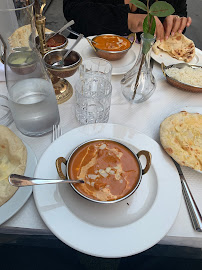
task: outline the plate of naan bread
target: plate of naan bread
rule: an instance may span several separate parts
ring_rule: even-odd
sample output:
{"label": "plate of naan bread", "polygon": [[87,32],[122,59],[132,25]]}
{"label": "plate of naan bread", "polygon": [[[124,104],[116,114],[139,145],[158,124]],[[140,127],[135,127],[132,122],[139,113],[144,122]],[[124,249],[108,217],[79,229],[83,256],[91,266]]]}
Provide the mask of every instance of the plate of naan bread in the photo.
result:
{"label": "plate of naan bread", "polygon": [[6,126],[0,125],[0,225],[6,221],[11,217],[23,206],[30,196],[32,192],[32,187],[28,187],[18,188],[11,185],[8,180],[8,176],[13,173],[18,174],[23,174],[29,176],[33,176],[34,172],[37,162],[35,155],[30,147],[25,143]]}
{"label": "plate of naan bread", "polygon": [[151,56],[154,60],[160,64],[163,63],[167,66],[169,65],[181,63],[188,63],[194,65],[202,65],[202,51],[196,48],[194,42],[190,39],[188,39],[185,35],[178,33],[177,32],[174,36],[170,36],[167,40],[164,40],[161,42],[158,40],[155,42],[152,48]]}
{"label": "plate of naan bread", "polygon": [[168,155],[170,155],[176,162],[182,166],[186,166],[191,168],[201,173],[202,173],[202,107],[186,107],[170,115],[161,123],[160,128],[160,138],[161,144]]}

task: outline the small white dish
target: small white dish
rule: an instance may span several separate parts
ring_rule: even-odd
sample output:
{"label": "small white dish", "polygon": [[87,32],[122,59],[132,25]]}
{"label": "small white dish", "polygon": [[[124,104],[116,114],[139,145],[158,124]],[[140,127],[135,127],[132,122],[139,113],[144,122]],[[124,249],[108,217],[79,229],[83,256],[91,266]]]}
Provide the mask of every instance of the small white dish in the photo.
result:
{"label": "small white dish", "polygon": [[41,158],[36,169],[35,177],[52,178],[57,178],[58,176],[55,164],[56,159],[61,156],[67,157],[77,145],[88,140],[98,138],[112,138],[121,142],[132,149],[136,152],[141,149],[149,150],[152,155],[152,164],[148,173],[143,176],[142,181],[137,191],[126,200],[110,205],[103,205],[88,201],[80,196],[68,185],[65,186],[59,185],[34,186],[33,192],[36,205],[41,217],[50,230],[63,242],[73,248],[87,254],[100,257],[111,258],[125,257],[139,253],[151,247],[160,241],[167,233],[173,224],[179,211],[182,193],[180,179],[174,164],[167,154],[163,150],[160,145],[146,135],[137,133],[135,130],[124,126],[113,124],[93,124],[84,126],[74,129],[63,135],[50,145]]}
{"label": "small white dish", "polygon": [[[0,225],[7,221],[10,218],[19,211],[29,198],[32,192],[32,187],[30,186],[28,187],[18,188],[18,189],[12,197],[4,204],[0,207]],[[33,176],[37,162],[37,160],[35,155],[32,149],[24,142],[23,142],[25,145],[27,149],[27,162],[26,169],[24,175],[31,176]]]}

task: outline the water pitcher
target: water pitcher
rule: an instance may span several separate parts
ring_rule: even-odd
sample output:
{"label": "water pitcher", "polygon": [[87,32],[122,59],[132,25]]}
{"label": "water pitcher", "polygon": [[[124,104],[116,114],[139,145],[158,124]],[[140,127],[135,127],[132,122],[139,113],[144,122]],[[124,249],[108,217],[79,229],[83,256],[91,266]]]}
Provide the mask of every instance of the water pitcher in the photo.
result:
{"label": "water pitcher", "polygon": [[58,108],[54,90],[40,54],[36,48],[35,39],[36,35],[35,20],[33,13],[33,9],[34,1],[30,0],[8,0],[0,2],[0,33],[1,57],[5,65],[5,75],[8,92],[9,106],[12,112],[13,118],[17,128],[25,135],[30,136],[39,136],[47,133],[51,131],[54,124],[58,124],[60,120]]}

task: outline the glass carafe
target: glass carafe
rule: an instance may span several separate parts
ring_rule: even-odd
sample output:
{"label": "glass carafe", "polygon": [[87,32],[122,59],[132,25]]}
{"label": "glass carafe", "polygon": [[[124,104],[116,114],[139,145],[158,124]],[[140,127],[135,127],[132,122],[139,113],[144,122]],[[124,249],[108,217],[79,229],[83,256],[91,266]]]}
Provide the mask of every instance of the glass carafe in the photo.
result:
{"label": "glass carafe", "polygon": [[1,52],[3,60],[4,60],[6,81],[8,92],[9,106],[12,112],[13,118],[17,128],[25,135],[30,136],[39,136],[47,133],[51,131],[54,124],[58,124],[60,120],[57,101],[56,100],[55,93],[50,79],[45,68],[44,63],[40,54],[36,48],[35,37],[36,35],[35,20],[33,13],[33,8],[34,2],[31,0],[8,0],[0,3],[0,31],[1,47],[5,52]]}
{"label": "glass carafe", "polygon": [[139,54],[136,62],[132,69],[127,72],[124,76],[121,81],[121,84],[122,92],[125,98],[132,103],[139,103],[144,101],[148,99],[153,93],[156,87],[156,82],[154,77],[152,73],[152,69],[150,65],[151,55],[151,48],[154,43],[155,39],[156,38],[146,38],[143,33],[141,36],[141,41]]}

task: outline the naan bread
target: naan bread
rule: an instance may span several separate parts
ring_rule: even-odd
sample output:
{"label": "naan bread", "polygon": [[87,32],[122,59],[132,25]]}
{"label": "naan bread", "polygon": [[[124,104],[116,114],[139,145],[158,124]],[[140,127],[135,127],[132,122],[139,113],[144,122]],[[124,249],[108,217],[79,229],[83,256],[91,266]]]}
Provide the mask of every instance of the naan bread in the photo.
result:
{"label": "naan bread", "polygon": [[13,173],[20,174],[24,174],[25,168],[26,168],[27,156],[27,151],[25,146],[21,140],[8,128],[4,126],[0,125],[0,206],[1,206],[11,198],[17,190],[18,188],[11,186],[8,180],[8,176]]}
{"label": "naan bread", "polygon": [[196,170],[202,171],[202,115],[198,113],[189,113],[185,111],[180,112],[170,116],[163,121],[160,126],[160,140],[163,147],[168,154],[181,165],[190,167]]}
{"label": "naan bread", "polygon": [[170,36],[167,40],[163,40],[162,42],[159,40],[157,40],[153,46],[153,50],[155,54],[159,54],[161,51],[161,50],[168,53],[171,57],[187,62],[190,62],[193,58],[195,55],[195,47],[194,42],[186,37],[182,34],[178,33],[176,33],[175,36]]}
{"label": "naan bread", "polygon": [[[12,35],[8,38],[9,42],[11,48],[22,47],[26,47],[30,48],[29,40],[30,38],[31,32],[32,34],[31,25],[29,24],[27,25],[23,25],[25,26],[20,27],[14,31]],[[51,33],[52,31],[46,28],[45,27],[45,32],[47,33]],[[36,31],[36,37],[38,34],[37,29]]]}

